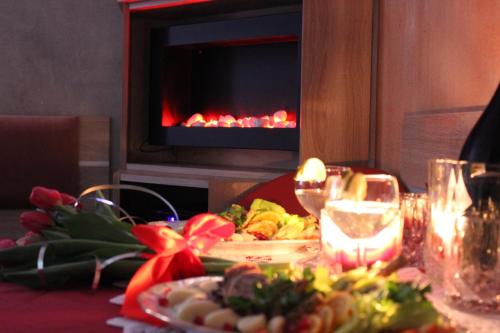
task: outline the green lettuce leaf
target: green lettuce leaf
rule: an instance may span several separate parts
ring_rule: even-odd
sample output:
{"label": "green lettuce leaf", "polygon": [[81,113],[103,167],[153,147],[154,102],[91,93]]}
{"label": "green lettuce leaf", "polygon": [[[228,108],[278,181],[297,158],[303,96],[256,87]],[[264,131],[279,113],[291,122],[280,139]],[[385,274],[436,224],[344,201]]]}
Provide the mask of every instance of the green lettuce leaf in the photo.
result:
{"label": "green lettuce leaf", "polygon": [[277,204],[263,199],[257,198],[252,203],[250,208],[251,210],[260,211],[272,211],[276,212],[280,214],[285,214],[286,210],[281,206]]}

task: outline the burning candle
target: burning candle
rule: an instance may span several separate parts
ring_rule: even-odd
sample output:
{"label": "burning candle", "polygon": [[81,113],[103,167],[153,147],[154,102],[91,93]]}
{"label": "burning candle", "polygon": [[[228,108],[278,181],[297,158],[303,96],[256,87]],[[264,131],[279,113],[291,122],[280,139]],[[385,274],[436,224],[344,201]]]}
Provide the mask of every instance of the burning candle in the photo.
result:
{"label": "burning candle", "polygon": [[424,248],[424,257],[426,273],[434,285],[439,287],[443,285],[444,275],[445,258],[449,257],[455,235],[456,222],[471,203],[471,200],[466,189],[462,172],[463,161],[459,161],[443,159],[437,159],[429,161],[428,195],[429,194],[431,216],[427,231],[427,237],[426,244]]}
{"label": "burning candle", "polygon": [[322,210],[321,221],[321,238],[322,250],[330,259],[334,265],[342,267],[343,270],[354,268],[357,266],[360,247],[364,249],[366,258],[366,263],[370,265],[377,261],[389,261],[396,258],[400,253],[402,245],[402,221],[399,215],[394,216],[392,222],[372,237],[354,238],[347,236],[334,222],[328,214],[326,210]]}
{"label": "burning candle", "polygon": [[474,162],[436,159],[429,162],[430,169],[428,182],[431,207],[431,221],[425,248],[425,263],[426,273],[435,288],[443,288],[446,301],[465,309],[488,311],[497,311],[500,307],[500,247],[498,246],[500,238],[499,218],[500,196],[500,165]]}
{"label": "burning candle", "polygon": [[389,261],[393,259],[400,253],[402,245],[402,228],[403,224],[399,210],[399,195],[396,178],[389,175],[366,175],[350,172],[341,177],[329,177],[328,188],[329,197],[325,204],[325,208],[321,212],[321,218],[320,222],[322,249],[337,270],[341,268],[342,270],[362,266],[368,266],[377,261]]}
{"label": "burning candle", "polygon": [[460,165],[459,161],[456,165],[451,161],[447,161],[451,165],[447,179],[443,180],[446,184],[445,191],[441,190],[442,192],[438,200],[431,201],[431,219],[433,226],[433,232],[442,242],[443,251],[449,251],[455,235],[457,225],[466,209],[471,206],[472,202],[465,185],[463,174],[459,168],[455,168]]}

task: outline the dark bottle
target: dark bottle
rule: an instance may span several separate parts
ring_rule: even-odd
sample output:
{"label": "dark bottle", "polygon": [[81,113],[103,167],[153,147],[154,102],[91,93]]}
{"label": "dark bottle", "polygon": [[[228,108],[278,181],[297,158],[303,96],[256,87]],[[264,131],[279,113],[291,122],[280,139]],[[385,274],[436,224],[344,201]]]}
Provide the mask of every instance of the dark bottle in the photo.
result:
{"label": "dark bottle", "polygon": [[477,173],[475,163],[468,164],[463,168],[464,182],[472,202],[464,213],[465,225],[463,232],[463,247],[461,255],[463,264],[470,265],[479,271],[492,271],[499,260],[498,246],[500,245],[499,231],[500,225],[500,104],[500,83],[494,95],[468,136],[460,154],[460,160],[484,163],[484,173]]}
{"label": "dark bottle", "polygon": [[493,97],[469,134],[462,148],[459,159],[475,162],[500,163],[500,84],[499,84]]}

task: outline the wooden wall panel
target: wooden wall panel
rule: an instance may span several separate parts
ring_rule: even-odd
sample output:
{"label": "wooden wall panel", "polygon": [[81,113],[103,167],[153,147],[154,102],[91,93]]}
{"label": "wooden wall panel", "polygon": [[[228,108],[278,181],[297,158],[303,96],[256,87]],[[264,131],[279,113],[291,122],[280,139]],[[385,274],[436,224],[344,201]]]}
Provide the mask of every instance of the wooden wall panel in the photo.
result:
{"label": "wooden wall panel", "polygon": [[252,189],[260,183],[253,181],[230,181],[212,180],[209,184],[209,193],[208,208],[209,212],[220,212],[231,206],[231,204],[235,203],[241,198],[244,193],[248,193]]}
{"label": "wooden wall panel", "polygon": [[109,166],[110,150],[110,120],[108,117],[94,116],[84,116],[79,118],[79,129],[80,161],[86,161],[99,162],[104,163]]}
{"label": "wooden wall panel", "polygon": [[86,116],[79,118],[79,144],[80,186],[81,192],[92,185],[108,184],[110,181],[110,118],[101,116]]}
{"label": "wooden wall panel", "polygon": [[369,131],[372,25],[372,17],[373,5],[372,1],[330,0],[303,0],[303,20],[301,104],[301,133],[300,156],[302,160],[313,155],[327,161],[334,162],[360,160],[369,160]]}
{"label": "wooden wall panel", "polygon": [[422,112],[409,112],[404,114],[401,150],[401,176],[405,181],[406,185],[414,189],[425,190],[424,186],[427,176],[427,168],[428,160],[435,158],[457,158],[469,131],[482,113],[482,107],[475,107],[471,108],[467,108],[443,110],[433,110]]}
{"label": "wooden wall panel", "polygon": [[[416,120],[415,115],[407,117],[408,113],[465,108],[485,105],[491,97],[500,79],[500,1],[496,0],[471,1],[467,0],[380,0],[378,55],[377,92],[377,128],[376,151],[377,166],[395,174],[402,175],[403,181],[409,181],[417,187],[423,187],[425,182],[425,171],[413,175],[403,171],[408,162],[400,155],[408,152],[408,140],[403,140],[406,131],[411,129],[411,119]],[[414,135],[431,145],[443,139],[443,133],[457,133],[456,126],[465,124],[458,122],[427,123],[430,127]],[[451,146],[449,152],[452,158],[457,158]],[[460,133],[464,140],[468,130],[464,129]],[[469,129],[473,124],[468,122]]]}

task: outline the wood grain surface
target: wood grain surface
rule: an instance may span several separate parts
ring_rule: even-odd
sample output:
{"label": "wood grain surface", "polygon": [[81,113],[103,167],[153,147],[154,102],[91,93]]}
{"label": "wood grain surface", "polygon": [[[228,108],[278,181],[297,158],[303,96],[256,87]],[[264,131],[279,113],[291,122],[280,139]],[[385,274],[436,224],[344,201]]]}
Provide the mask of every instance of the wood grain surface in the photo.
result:
{"label": "wood grain surface", "polygon": [[[377,131],[376,158],[378,167],[402,176],[404,182],[422,187],[425,182],[426,166],[422,164],[420,153],[409,156],[402,155],[414,151],[415,147],[422,144],[422,150],[434,156],[445,151],[456,158],[458,141],[463,142],[471,126],[470,113],[462,114],[449,111],[487,104],[499,82],[500,76],[500,0],[471,1],[467,0],[410,0],[406,1],[392,0],[380,0],[377,89]],[[429,115],[420,118],[416,113],[429,110],[447,110],[452,113]],[[436,153],[432,153],[433,147],[438,147]]]}
{"label": "wood grain surface", "polygon": [[229,207],[234,203],[245,193],[260,183],[253,181],[229,181],[213,180],[209,182],[208,210],[211,212],[220,212]]}
{"label": "wood grain surface", "polygon": [[427,179],[427,164],[430,159],[439,158],[446,158],[457,159],[460,153],[461,148],[469,132],[481,114],[484,106],[477,107],[442,110],[433,110],[421,112],[411,112],[404,115],[401,151],[401,175],[407,186],[412,189],[417,190],[425,190],[425,183]]}
{"label": "wood grain surface", "polygon": [[373,1],[328,0],[304,0],[303,5],[302,71],[301,94],[301,131],[300,154],[301,160],[314,156],[330,162],[357,160],[368,160],[369,140],[370,89]]}

